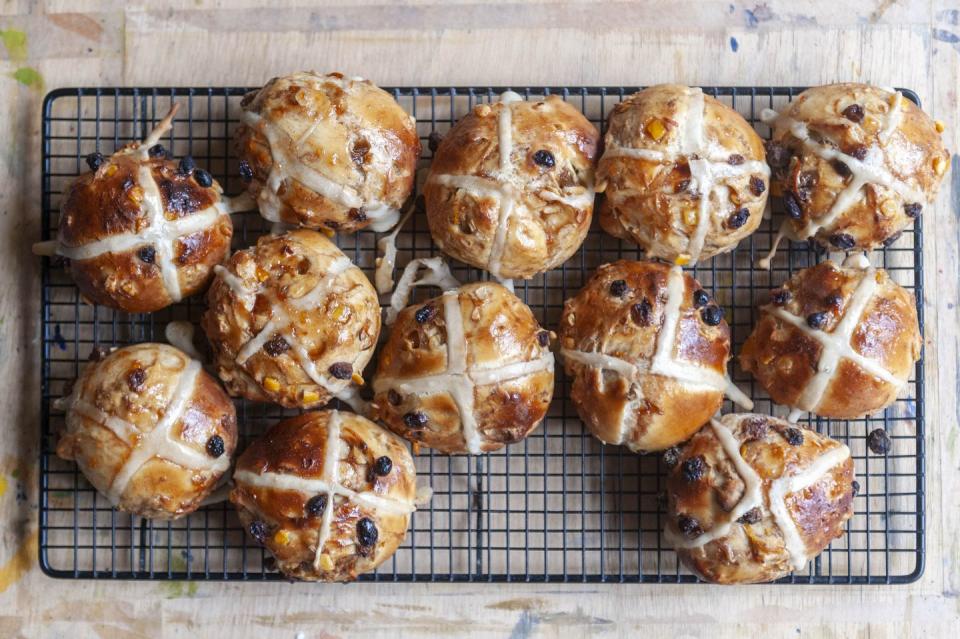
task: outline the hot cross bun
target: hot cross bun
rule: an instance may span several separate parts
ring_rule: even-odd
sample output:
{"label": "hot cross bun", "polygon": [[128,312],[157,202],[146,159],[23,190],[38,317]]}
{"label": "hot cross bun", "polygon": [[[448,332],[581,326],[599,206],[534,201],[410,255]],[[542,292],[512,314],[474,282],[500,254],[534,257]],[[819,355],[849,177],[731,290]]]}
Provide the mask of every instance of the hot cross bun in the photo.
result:
{"label": "hot cross bun", "polygon": [[477,453],[495,450],[526,437],[543,420],[552,397],[554,374],[549,332],[541,329],[529,307],[500,284],[482,281],[449,290],[439,297],[405,308],[399,315],[381,352],[374,384],[376,415],[393,431],[411,440],[448,453]]}
{"label": "hot cross bun", "polygon": [[600,211],[600,224],[609,234],[636,242],[648,255],[681,265],[691,264],[731,250],[760,224],[767,196],[769,169],[764,160],[763,142],[743,116],[699,89],[676,85],[657,85],[636,93],[614,107],[604,139],[604,152],[598,166],[598,189],[605,194]]}
{"label": "hot cross bun", "polygon": [[252,443],[239,458],[234,475],[235,487],[230,496],[248,533],[272,553],[282,574],[290,578],[314,581],[349,581],[376,568],[393,554],[405,536],[414,507],[416,474],[412,459],[403,441],[366,419],[355,414],[336,411],[316,411],[281,421]]}
{"label": "hot cross bun", "polygon": [[601,266],[576,296],[566,301],[559,330],[560,350],[567,374],[572,377],[571,397],[580,416],[592,433],[605,443],[622,444],[639,452],[662,450],[685,440],[721,407],[725,393],[729,393],[748,408],[753,404],[725,376],[730,353],[730,331],[721,310],[693,277],[682,272],[681,268],[654,261],[621,261]]}
{"label": "hot cross bun", "polygon": [[420,149],[415,120],[403,110],[391,95],[362,78],[348,78],[338,73],[300,72],[270,80],[264,87],[243,97],[241,123],[235,135],[242,176],[265,219],[316,229],[351,232],[368,226],[377,231],[386,230],[399,219],[399,210],[412,192]]}
{"label": "hot cross bun", "polygon": [[723,584],[770,582],[803,568],[841,534],[852,514],[856,487],[850,450],[844,445],[828,437],[775,418],[761,415],[737,414],[710,421],[680,449],[671,449],[664,457],[670,469],[667,479],[668,514],[664,537],[676,549],[680,560],[703,580]]}
{"label": "hot cross bun", "polygon": [[66,428],[57,445],[57,454],[64,459],[75,460],[84,476],[117,508],[141,516],[156,519],[175,519],[195,511],[228,469],[237,442],[237,424],[234,406],[219,384],[201,368],[201,364],[175,348],[162,344],[146,343],[125,347],[88,364],[74,384],[71,394],[63,401],[66,412]]}
{"label": "hot cross bun", "polygon": [[933,200],[949,164],[949,155],[940,137],[943,124],[935,123],[917,106],[895,91],[862,84],[847,83],[815,87],[804,91],[778,113],[767,109],[762,115],[774,131],[768,147],[768,160],[789,222],[788,235],[801,240],[809,238],[826,247],[843,250],[867,250],[892,243]]}
{"label": "hot cross bun", "polygon": [[554,95],[541,100],[524,101],[517,93],[507,92],[494,104],[479,104],[447,133],[436,152],[424,191],[427,216],[432,238],[444,252],[461,261],[486,270],[498,278],[529,278],[555,267],[570,258],[583,242],[590,227],[594,200],[594,162],[599,135],[596,129],[576,108]]}
{"label": "hot cross bun", "polygon": [[319,232],[303,229],[276,236],[262,236],[254,247],[234,253],[225,266],[216,268],[216,277],[207,295],[208,308],[201,322],[211,345],[218,373],[231,393],[256,401],[271,401],[287,407],[311,408],[324,405],[334,396],[347,400],[363,382],[362,372],[371,358],[380,332],[380,309],[377,295],[367,277],[331,242]]}
{"label": "hot cross bun", "polygon": [[806,410],[826,418],[853,419],[881,410],[895,401],[919,358],[922,346],[914,296],[891,280],[884,268],[842,266],[826,261],[799,272],[779,289],[772,291],[769,303],[761,307],[761,318],[743,347],[739,359],[743,368],[754,375],[775,402],[795,408],[794,417]]}
{"label": "hot cross bun", "polygon": [[222,189],[206,170],[198,168],[189,156],[178,162],[169,159],[159,141],[171,127],[175,107],[143,143],[131,143],[107,158],[97,151],[86,158],[91,172],[83,174],[68,186],[62,200],[58,239],[48,251],[67,258],[68,269],[86,301],[133,313],[155,312],[204,289],[212,276],[212,270],[229,252],[232,229],[228,206],[221,200]]}

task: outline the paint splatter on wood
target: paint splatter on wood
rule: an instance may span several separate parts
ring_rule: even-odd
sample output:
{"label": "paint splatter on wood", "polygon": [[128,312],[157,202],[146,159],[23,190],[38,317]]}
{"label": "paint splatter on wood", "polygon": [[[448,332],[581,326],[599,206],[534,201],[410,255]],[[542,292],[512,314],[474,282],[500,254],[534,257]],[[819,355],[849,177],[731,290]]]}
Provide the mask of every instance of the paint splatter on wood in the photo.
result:
{"label": "paint splatter on wood", "polygon": [[59,13],[48,15],[48,19],[57,26],[61,28],[72,32],[92,41],[99,41],[103,32],[103,26],[96,20],[86,15],[77,13]]}
{"label": "paint splatter on wood", "polygon": [[42,75],[34,67],[21,67],[12,73],[11,77],[24,86],[42,92],[44,84]]}
{"label": "paint splatter on wood", "polygon": [[21,579],[28,570],[35,564],[38,551],[38,531],[35,530],[29,534],[11,558],[6,561],[0,568],[0,593],[4,592],[12,585]]}
{"label": "paint splatter on wood", "polygon": [[746,25],[749,28],[755,28],[762,22],[767,22],[773,20],[775,15],[766,3],[760,3],[752,8],[744,10],[745,15]]}
{"label": "paint splatter on wood", "polygon": [[894,4],[895,0],[882,0],[875,10],[871,13],[869,18],[871,23],[875,23],[879,21],[885,12]]}
{"label": "paint splatter on wood", "polygon": [[[28,59],[28,42],[27,35],[23,30],[11,29],[0,30],[0,38],[11,62],[19,65]],[[42,93],[44,84],[42,76],[36,68],[28,66],[22,66],[10,74],[12,78],[22,85]]]}
{"label": "paint splatter on wood", "polygon": [[960,52],[960,35],[944,29],[933,29],[933,38],[938,41],[951,45],[956,51]]}
{"label": "paint splatter on wood", "polygon": [[28,55],[27,44],[27,36],[25,32],[15,29],[8,29],[4,30],[0,30],[0,41],[2,41],[11,62],[20,63],[26,60]]}

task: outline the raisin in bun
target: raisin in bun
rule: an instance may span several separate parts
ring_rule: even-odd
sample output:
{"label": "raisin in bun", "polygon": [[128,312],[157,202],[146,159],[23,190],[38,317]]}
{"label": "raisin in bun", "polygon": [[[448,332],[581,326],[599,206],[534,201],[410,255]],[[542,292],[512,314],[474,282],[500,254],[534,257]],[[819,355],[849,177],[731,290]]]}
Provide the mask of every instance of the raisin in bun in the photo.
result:
{"label": "raisin in bun", "polygon": [[364,274],[331,242],[318,232],[303,229],[276,236],[262,236],[255,247],[236,252],[225,266],[216,268],[216,277],[208,293],[208,308],[201,322],[211,345],[217,371],[230,393],[256,401],[271,401],[286,407],[310,408],[324,405],[334,396],[346,399],[363,383],[361,373],[371,358],[380,330],[380,309],[376,292]]}
{"label": "raisin in bun", "polygon": [[847,521],[853,515],[854,485],[854,464],[847,446],[815,431],[800,428],[783,420],[761,415],[737,414],[710,421],[679,450],[671,450],[665,459],[671,467],[667,480],[668,514],[664,537],[675,548],[682,563],[705,581],[723,584],[771,582],[803,567],[843,533]]}
{"label": "raisin in bun", "polygon": [[768,160],[772,168],[775,187],[781,195],[789,221],[788,234],[798,240],[813,239],[821,245],[843,250],[867,250],[891,243],[934,198],[949,164],[949,155],[940,137],[941,124],[935,123],[913,103],[897,92],[861,84],[835,84],[808,89],[801,93],[779,113],[766,109],[761,117],[773,127],[772,139],[768,147]]}
{"label": "raisin in bun", "polygon": [[374,384],[376,414],[390,429],[408,439],[448,453],[476,453],[492,451],[525,438],[543,420],[552,397],[554,378],[554,358],[549,349],[550,335],[539,326],[530,308],[503,286],[490,282],[467,284],[426,302],[407,307],[400,312],[380,356]]}
{"label": "raisin in bun", "polygon": [[131,143],[107,158],[96,152],[86,158],[92,172],[83,174],[68,186],[62,200],[58,240],[35,248],[36,252],[51,252],[67,258],[69,270],[85,301],[132,313],[154,312],[201,291],[209,283],[214,265],[221,263],[229,251],[232,229],[228,205],[221,200],[222,189],[209,173],[197,167],[189,156],[178,163],[167,158],[165,149],[157,142],[170,129],[177,105],[142,143]]}
{"label": "raisin in bun", "polygon": [[497,103],[477,105],[447,133],[436,152],[424,191],[428,222],[433,239],[445,253],[463,262],[486,270],[498,278],[529,278],[564,263],[580,247],[589,229],[594,201],[594,162],[599,134],[594,126],[574,107],[554,95],[538,101],[524,101],[517,93],[506,92]]}
{"label": "raisin in bun", "polygon": [[64,399],[66,429],[57,445],[58,457],[75,461],[89,482],[116,507],[132,514],[155,519],[175,519],[195,511],[228,469],[237,442],[237,424],[234,406],[216,380],[202,370],[200,363],[169,345],[145,343],[122,348],[97,361],[89,363],[75,382],[70,396]]}
{"label": "raisin in bun", "polygon": [[347,78],[338,73],[323,75],[312,72],[300,72],[270,80],[263,88],[244,97],[242,103],[241,125],[236,132],[236,148],[241,161],[241,174],[265,219],[316,229],[353,231],[369,226],[375,230],[386,230],[399,219],[399,210],[412,191],[420,146],[415,120],[403,110],[391,95],[362,78]]}
{"label": "raisin in bun", "polygon": [[605,444],[622,444],[637,452],[662,450],[687,439],[721,407],[726,392],[748,407],[753,405],[725,376],[730,352],[730,331],[722,312],[696,280],[680,268],[653,261],[621,261],[601,266],[577,295],[565,302],[558,334],[566,372],[572,378],[571,399],[590,431]]}
{"label": "raisin in bun", "polygon": [[238,459],[231,496],[246,530],[274,555],[279,570],[289,578],[313,581],[349,581],[376,568],[393,554],[405,536],[414,507],[416,474],[412,459],[402,440],[363,417],[347,412],[317,411],[280,421],[250,445]]}
{"label": "raisin in bun", "polygon": [[649,255],[678,264],[691,264],[731,250],[758,227],[766,201],[769,170],[764,161],[763,141],[741,115],[699,89],[676,85],[657,85],[636,93],[614,107],[604,139],[604,151],[598,166],[598,189],[605,193],[599,216],[603,229],[616,237],[633,241]]}
{"label": "raisin in bun", "polygon": [[760,320],[745,343],[740,355],[741,367],[753,374],[775,402],[793,407],[797,417],[803,410],[829,418],[852,419],[881,410],[895,401],[919,358],[922,346],[914,296],[894,282],[883,269],[842,266],[826,261],[799,272],[779,289],[772,292],[770,303],[761,307]]}

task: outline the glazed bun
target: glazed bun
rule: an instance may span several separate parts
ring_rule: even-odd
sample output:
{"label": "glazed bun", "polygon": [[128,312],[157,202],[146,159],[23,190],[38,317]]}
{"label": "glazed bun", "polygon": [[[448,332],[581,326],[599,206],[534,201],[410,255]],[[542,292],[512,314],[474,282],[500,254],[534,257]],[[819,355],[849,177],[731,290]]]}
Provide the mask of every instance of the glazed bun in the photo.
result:
{"label": "glazed bun", "polygon": [[895,401],[919,358],[922,344],[914,296],[891,280],[884,269],[841,266],[826,261],[799,272],[779,289],[772,292],[770,303],[762,307],[759,322],[743,346],[740,356],[741,367],[753,374],[775,402],[794,408],[796,417],[804,410],[828,418],[853,419],[884,409]]}
{"label": "glazed bun", "polygon": [[316,581],[349,581],[376,568],[393,554],[405,536],[414,505],[416,476],[412,458],[402,440],[361,416],[335,411],[316,411],[281,421],[252,443],[238,459],[231,496],[245,529],[274,555],[279,570],[289,578]]}
{"label": "glazed bun", "polygon": [[696,88],[674,85],[657,85],[636,93],[614,107],[604,139],[604,151],[598,166],[598,189],[605,193],[599,217],[603,229],[616,237],[633,241],[651,257],[658,257],[677,264],[692,264],[731,250],[759,226],[767,197],[769,169],[764,161],[763,141],[740,114]]}
{"label": "glazed bun", "polygon": [[145,343],[122,348],[86,366],[65,401],[66,428],[57,445],[57,453],[62,459],[75,460],[87,480],[116,507],[132,514],[155,519],[175,519],[193,512],[209,494],[229,467],[237,439],[237,424],[234,406],[217,382],[201,368],[201,364],[170,345]]}
{"label": "glazed bun", "polygon": [[554,358],[549,349],[550,334],[540,328],[530,308],[504,287],[493,282],[471,283],[420,304],[407,307],[399,315],[381,352],[374,384],[376,416],[392,430],[408,439],[447,453],[476,453],[492,451],[525,438],[543,420],[552,397],[554,378]]}
{"label": "glazed bun", "polygon": [[680,267],[653,261],[621,261],[601,266],[576,296],[565,302],[559,332],[562,356],[567,374],[572,378],[571,398],[582,420],[594,435],[604,443],[624,445],[637,452],[662,450],[685,440],[720,408],[727,391],[748,407],[752,405],[725,376],[730,352],[730,331],[720,310],[692,276],[684,274]]}
{"label": "glazed bun", "polygon": [[270,401],[286,407],[307,408],[323,406],[334,396],[345,399],[363,383],[361,373],[371,358],[380,330],[380,309],[376,292],[364,274],[328,239],[316,231],[298,230],[278,236],[262,236],[255,247],[236,252],[225,267],[218,267],[207,297],[209,306],[201,321],[213,351],[213,360],[219,375],[231,394],[256,401]]}
{"label": "glazed bun", "polygon": [[800,240],[812,238],[821,245],[843,250],[867,250],[893,242],[934,198],[949,164],[949,155],[940,138],[941,125],[935,123],[913,103],[899,93],[862,84],[835,84],[808,89],[800,94],[779,113],[766,109],[762,117],[774,129],[768,149],[768,159],[789,220],[789,235]]}
{"label": "glazed bun", "polygon": [[665,456],[671,468],[667,480],[668,517],[664,537],[676,550],[683,564],[705,581],[723,584],[771,582],[803,567],[843,533],[847,521],[853,516],[854,485],[853,462],[848,447],[826,436],[769,416],[738,414],[711,421],[680,449]]}
{"label": "glazed bun", "polygon": [[323,75],[312,72],[300,72],[270,80],[263,88],[244,97],[242,104],[241,126],[236,130],[236,146],[241,162],[241,174],[265,219],[316,229],[351,232],[369,226],[378,232],[390,228],[399,218],[399,210],[412,192],[420,146],[415,120],[403,110],[390,94],[361,78],[346,78],[338,73]]}
{"label": "glazed bun", "polygon": [[524,101],[517,93],[505,92],[498,103],[478,105],[449,131],[438,147],[424,191],[428,223],[434,241],[447,254],[470,265],[485,269],[498,278],[530,278],[560,265],[577,251],[589,230],[594,203],[593,168],[599,134],[594,126],[575,108],[555,95],[538,101]]}
{"label": "glazed bun", "polygon": [[212,275],[212,270],[229,252],[232,228],[228,207],[221,201],[222,188],[207,172],[196,167],[189,156],[178,162],[167,159],[166,152],[157,142],[170,129],[175,107],[143,143],[131,143],[107,158],[96,152],[86,158],[92,172],[81,175],[68,186],[62,200],[58,239],[52,251],[68,259],[68,269],[86,301],[131,313],[145,313],[159,310],[205,289]]}

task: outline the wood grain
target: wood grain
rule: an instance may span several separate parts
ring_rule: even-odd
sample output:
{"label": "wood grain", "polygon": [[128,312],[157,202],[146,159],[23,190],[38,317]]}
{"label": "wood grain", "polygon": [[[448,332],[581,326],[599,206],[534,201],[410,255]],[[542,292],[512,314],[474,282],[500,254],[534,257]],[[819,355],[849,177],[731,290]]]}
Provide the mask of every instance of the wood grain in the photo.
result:
{"label": "wood grain", "polygon": [[[843,79],[916,88],[930,113],[946,122],[949,148],[960,149],[958,87],[960,64],[960,13],[952,0],[841,3],[836,1],[702,2],[347,2],[257,9],[252,2],[10,0],[0,4],[0,29],[22,30],[28,42],[23,60],[0,49],[0,184],[0,377],[9,385],[0,398],[5,434],[0,440],[0,470],[6,483],[0,505],[0,637],[220,637],[228,627],[233,637],[460,636],[712,636],[868,635],[872,637],[955,636],[960,619],[960,513],[956,496],[960,491],[960,299],[960,162],[954,155],[953,170],[934,210],[926,212],[925,287],[927,382],[927,566],[921,581],[905,587],[754,587],[459,585],[357,585],[80,583],[48,580],[33,563],[22,576],[16,568],[36,529],[36,473],[38,381],[38,263],[29,253],[29,242],[38,237],[40,106],[45,89],[82,85],[247,85],[293,69],[340,70],[369,77],[382,84],[645,84],[668,81],[696,84],[815,84]],[[25,86],[10,76],[22,68],[35,69],[42,81]]]}

